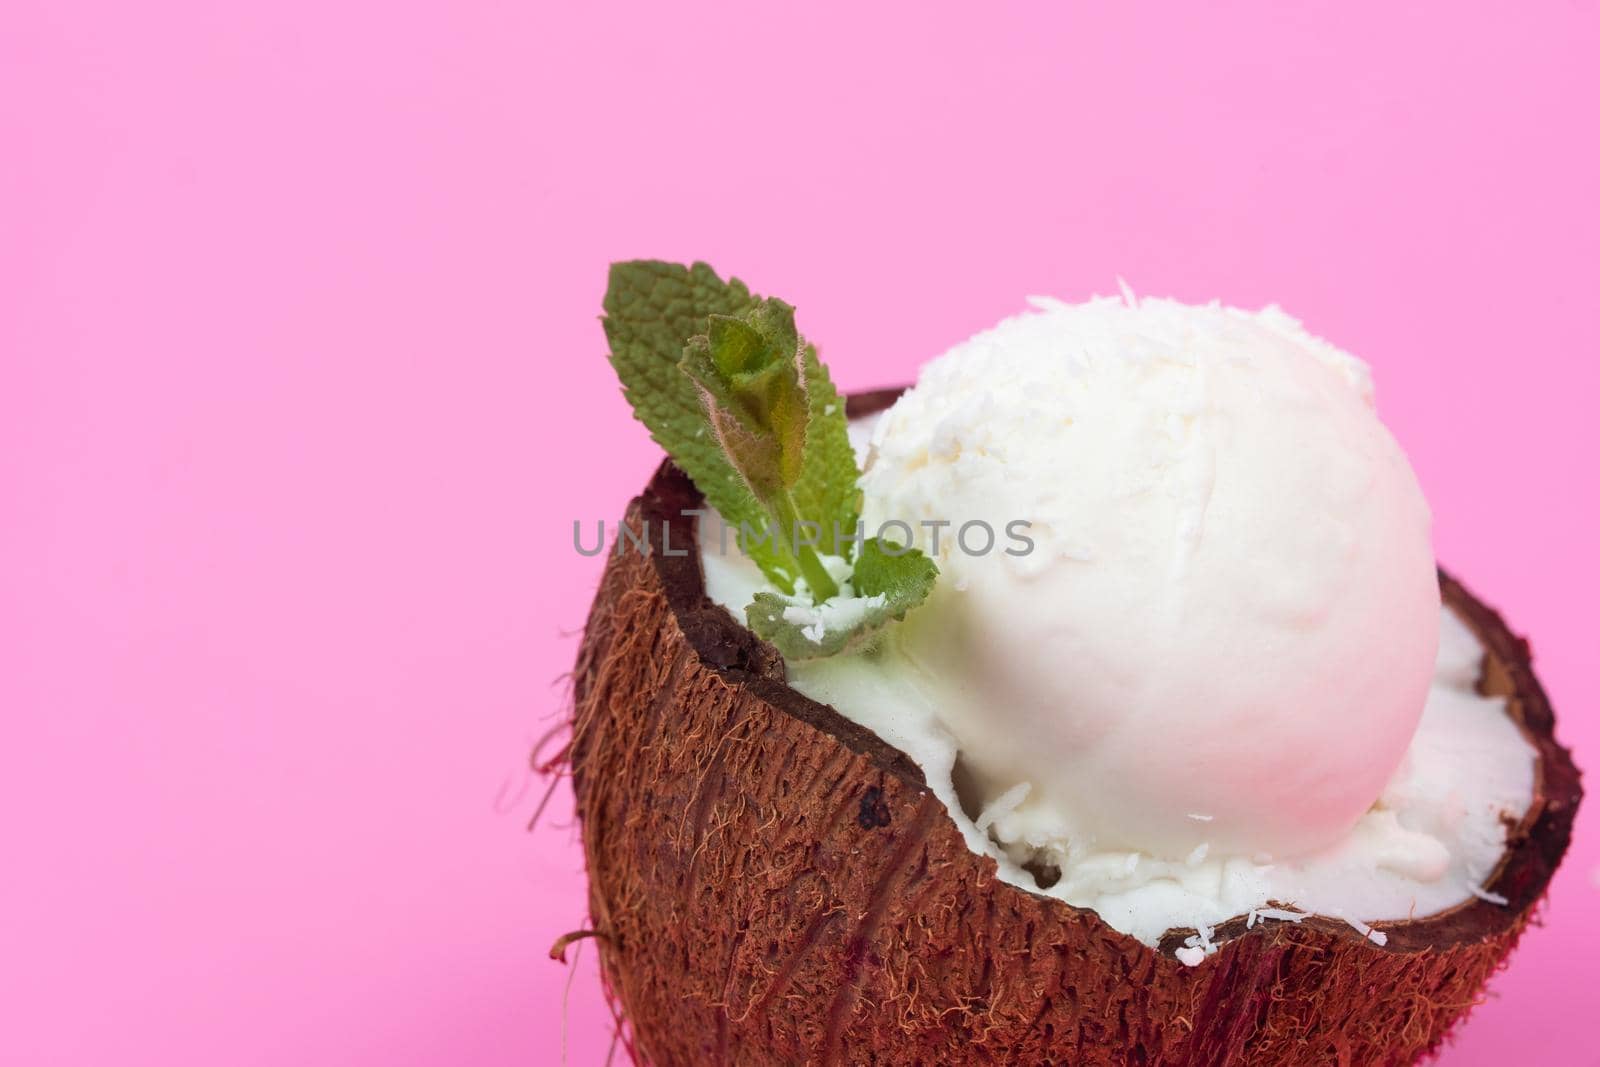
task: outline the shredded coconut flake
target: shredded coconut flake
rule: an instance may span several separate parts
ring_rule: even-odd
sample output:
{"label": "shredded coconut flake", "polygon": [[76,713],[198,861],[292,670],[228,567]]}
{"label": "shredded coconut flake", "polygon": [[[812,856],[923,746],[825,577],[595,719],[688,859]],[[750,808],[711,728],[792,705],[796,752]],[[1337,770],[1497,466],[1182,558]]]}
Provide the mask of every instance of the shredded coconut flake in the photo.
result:
{"label": "shredded coconut flake", "polygon": [[1468,885],[1468,890],[1475,898],[1500,906],[1506,906],[1509,902],[1508,898],[1501,894],[1486,890],[1476,885]]}
{"label": "shredded coconut flake", "polygon": [[1258,920],[1276,920],[1297,923],[1306,918],[1304,913],[1269,907],[1252,909],[1247,917],[1246,928],[1251,929]]}
{"label": "shredded coconut flake", "polygon": [[1183,949],[1178,950],[1179,954],[1188,951],[1191,955],[1198,954],[1192,963],[1180,955],[1180,959],[1188,965],[1193,966],[1206,956],[1217,952],[1217,946],[1214,941],[1214,928],[1210,926],[1201,924],[1198,928],[1196,933],[1188,936],[1185,940]]}
{"label": "shredded coconut flake", "polygon": [[1330,916],[1345,922],[1363,936],[1376,945],[1382,946],[1387,944],[1387,935],[1383,932],[1375,929],[1367,923],[1343,913],[1334,912]]}
{"label": "shredded coconut flake", "polygon": [[1121,294],[1128,307],[1136,309],[1138,306],[1138,301],[1133,290],[1127,281],[1119,275],[1117,281]]}
{"label": "shredded coconut flake", "polygon": [[1005,791],[986,807],[981,813],[975,824],[980,832],[985,831],[997,820],[1015,811],[1026,798],[1031,788],[1031,782],[1022,782]]}
{"label": "shredded coconut flake", "polygon": [[[820,644],[827,633],[853,629],[872,611],[886,603],[886,595],[880,594],[869,597],[854,597],[847,582],[843,585],[840,595],[816,605],[807,602],[808,590],[802,580],[796,580],[796,594],[782,612],[783,620],[800,627],[802,635],[814,644]],[[822,557],[825,564],[835,557]]]}

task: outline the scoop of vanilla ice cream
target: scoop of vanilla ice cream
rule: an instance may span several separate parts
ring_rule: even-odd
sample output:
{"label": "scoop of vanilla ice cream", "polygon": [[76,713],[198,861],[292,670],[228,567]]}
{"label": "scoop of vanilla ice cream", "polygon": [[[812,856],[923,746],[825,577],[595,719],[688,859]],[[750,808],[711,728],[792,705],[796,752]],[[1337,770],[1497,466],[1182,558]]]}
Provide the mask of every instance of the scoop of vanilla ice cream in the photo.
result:
{"label": "scoop of vanilla ice cream", "polygon": [[1367,366],[1306,332],[1283,312],[1101,298],[1079,306],[1045,301],[935,359],[875,427],[863,482],[868,532],[891,519],[913,524],[942,569],[933,599],[891,630],[884,654],[909,660],[983,793],[1032,827],[1027,837],[1084,852],[1123,848],[1177,860],[1210,849],[1252,857],[1298,855],[1336,842],[1377,799],[1402,758],[1426,703],[1441,619],[1427,506],[1404,454],[1376,416]]}

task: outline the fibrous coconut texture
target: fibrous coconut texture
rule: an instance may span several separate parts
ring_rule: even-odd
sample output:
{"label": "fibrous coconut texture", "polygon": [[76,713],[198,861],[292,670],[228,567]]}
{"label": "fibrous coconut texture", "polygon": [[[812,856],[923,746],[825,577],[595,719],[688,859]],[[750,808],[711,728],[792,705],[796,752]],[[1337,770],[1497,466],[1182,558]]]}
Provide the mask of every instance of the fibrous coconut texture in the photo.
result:
{"label": "fibrous coconut texture", "polygon": [[[1192,968],[1175,958],[1192,930],[1173,930],[1155,950],[1113,930],[1092,913],[999,881],[993,859],[972,853],[913,762],[868,731],[785,686],[782,658],[705,597],[688,509],[700,499],[683,475],[665,465],[625,519],[655,547],[647,557],[627,542],[609,561],[579,653],[570,761],[590,880],[590,908],[607,988],[627,1022],[636,1057],[655,1065],[780,1064],[1411,1064],[1432,1050],[1472,1006],[1531,918],[1566,847],[1581,788],[1569,753],[1554,741],[1552,711],[1531,670],[1527,645],[1451,578],[1441,575],[1444,600],[1460,611],[1487,647],[1482,686],[1501,696],[1539,750],[1539,791],[1525,821],[1510,831],[1506,859],[1482,898],[1421,921],[1375,923],[1387,938],[1381,947],[1338,919],[1232,921],[1211,932],[1220,950]],[[882,394],[853,400],[853,414],[884,406]]]}

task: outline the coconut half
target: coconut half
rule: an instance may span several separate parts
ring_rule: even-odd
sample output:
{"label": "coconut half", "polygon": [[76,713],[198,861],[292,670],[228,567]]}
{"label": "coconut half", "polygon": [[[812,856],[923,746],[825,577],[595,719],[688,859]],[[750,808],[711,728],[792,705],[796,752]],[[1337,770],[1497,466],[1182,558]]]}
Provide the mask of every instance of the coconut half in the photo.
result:
{"label": "coconut half", "polygon": [[[1567,846],[1582,787],[1569,753],[1554,740],[1552,709],[1531,668],[1528,644],[1443,571],[1442,596],[1486,647],[1479,687],[1500,697],[1538,752],[1536,796],[1486,889],[1506,904],[1477,898],[1426,919],[1372,924],[1387,936],[1381,946],[1338,918],[1231,920],[1213,932],[1220,951],[1191,967],[1175,958],[1191,930],[1171,930],[1156,949],[1115,931],[1094,913],[999,881],[994,859],[973,853],[912,760],[874,734],[787,686],[782,657],[706,597],[690,510],[704,506],[690,481],[665,463],[627,512],[626,524],[651,547],[646,555],[627,540],[610,558],[579,651],[569,757],[590,882],[589,899],[604,977],[639,1061],[659,1065],[755,1064],[1410,1064],[1435,1047],[1475,1002],[1526,926]],[[884,409],[897,390],[851,396],[852,417]]]}

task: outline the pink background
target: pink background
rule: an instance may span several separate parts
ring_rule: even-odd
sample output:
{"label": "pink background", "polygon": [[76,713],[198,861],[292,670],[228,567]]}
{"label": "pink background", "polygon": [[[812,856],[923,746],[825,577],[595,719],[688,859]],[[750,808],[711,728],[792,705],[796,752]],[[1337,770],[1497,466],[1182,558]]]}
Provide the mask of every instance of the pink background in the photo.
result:
{"label": "pink background", "polygon": [[[11,3],[0,20],[0,800],[5,859],[0,881],[0,1062],[26,1064],[518,1064],[603,1062],[611,1036],[586,951],[561,1020],[568,972],[544,956],[554,936],[583,925],[582,875],[564,787],[535,833],[523,831],[541,790],[522,769],[529,744],[553,721],[599,567],[571,551],[571,520],[617,516],[656,455],[618,396],[595,319],[609,259],[702,257],[792,301],[847,388],[906,381],[921,361],[1042,292],[1078,298],[1127,278],[1138,291],[1256,305],[1272,299],[1375,365],[1383,412],[1412,456],[1436,509],[1439,555],[1528,632],[1580,763],[1600,758],[1594,647],[1596,291],[1600,18],[1595,3],[1202,5],[842,5],[801,18],[740,6],[471,3]],[[1588,1062],[1600,956],[1600,846],[1591,812],[1553,889],[1547,916],[1445,1060],[1449,1065]]]}

